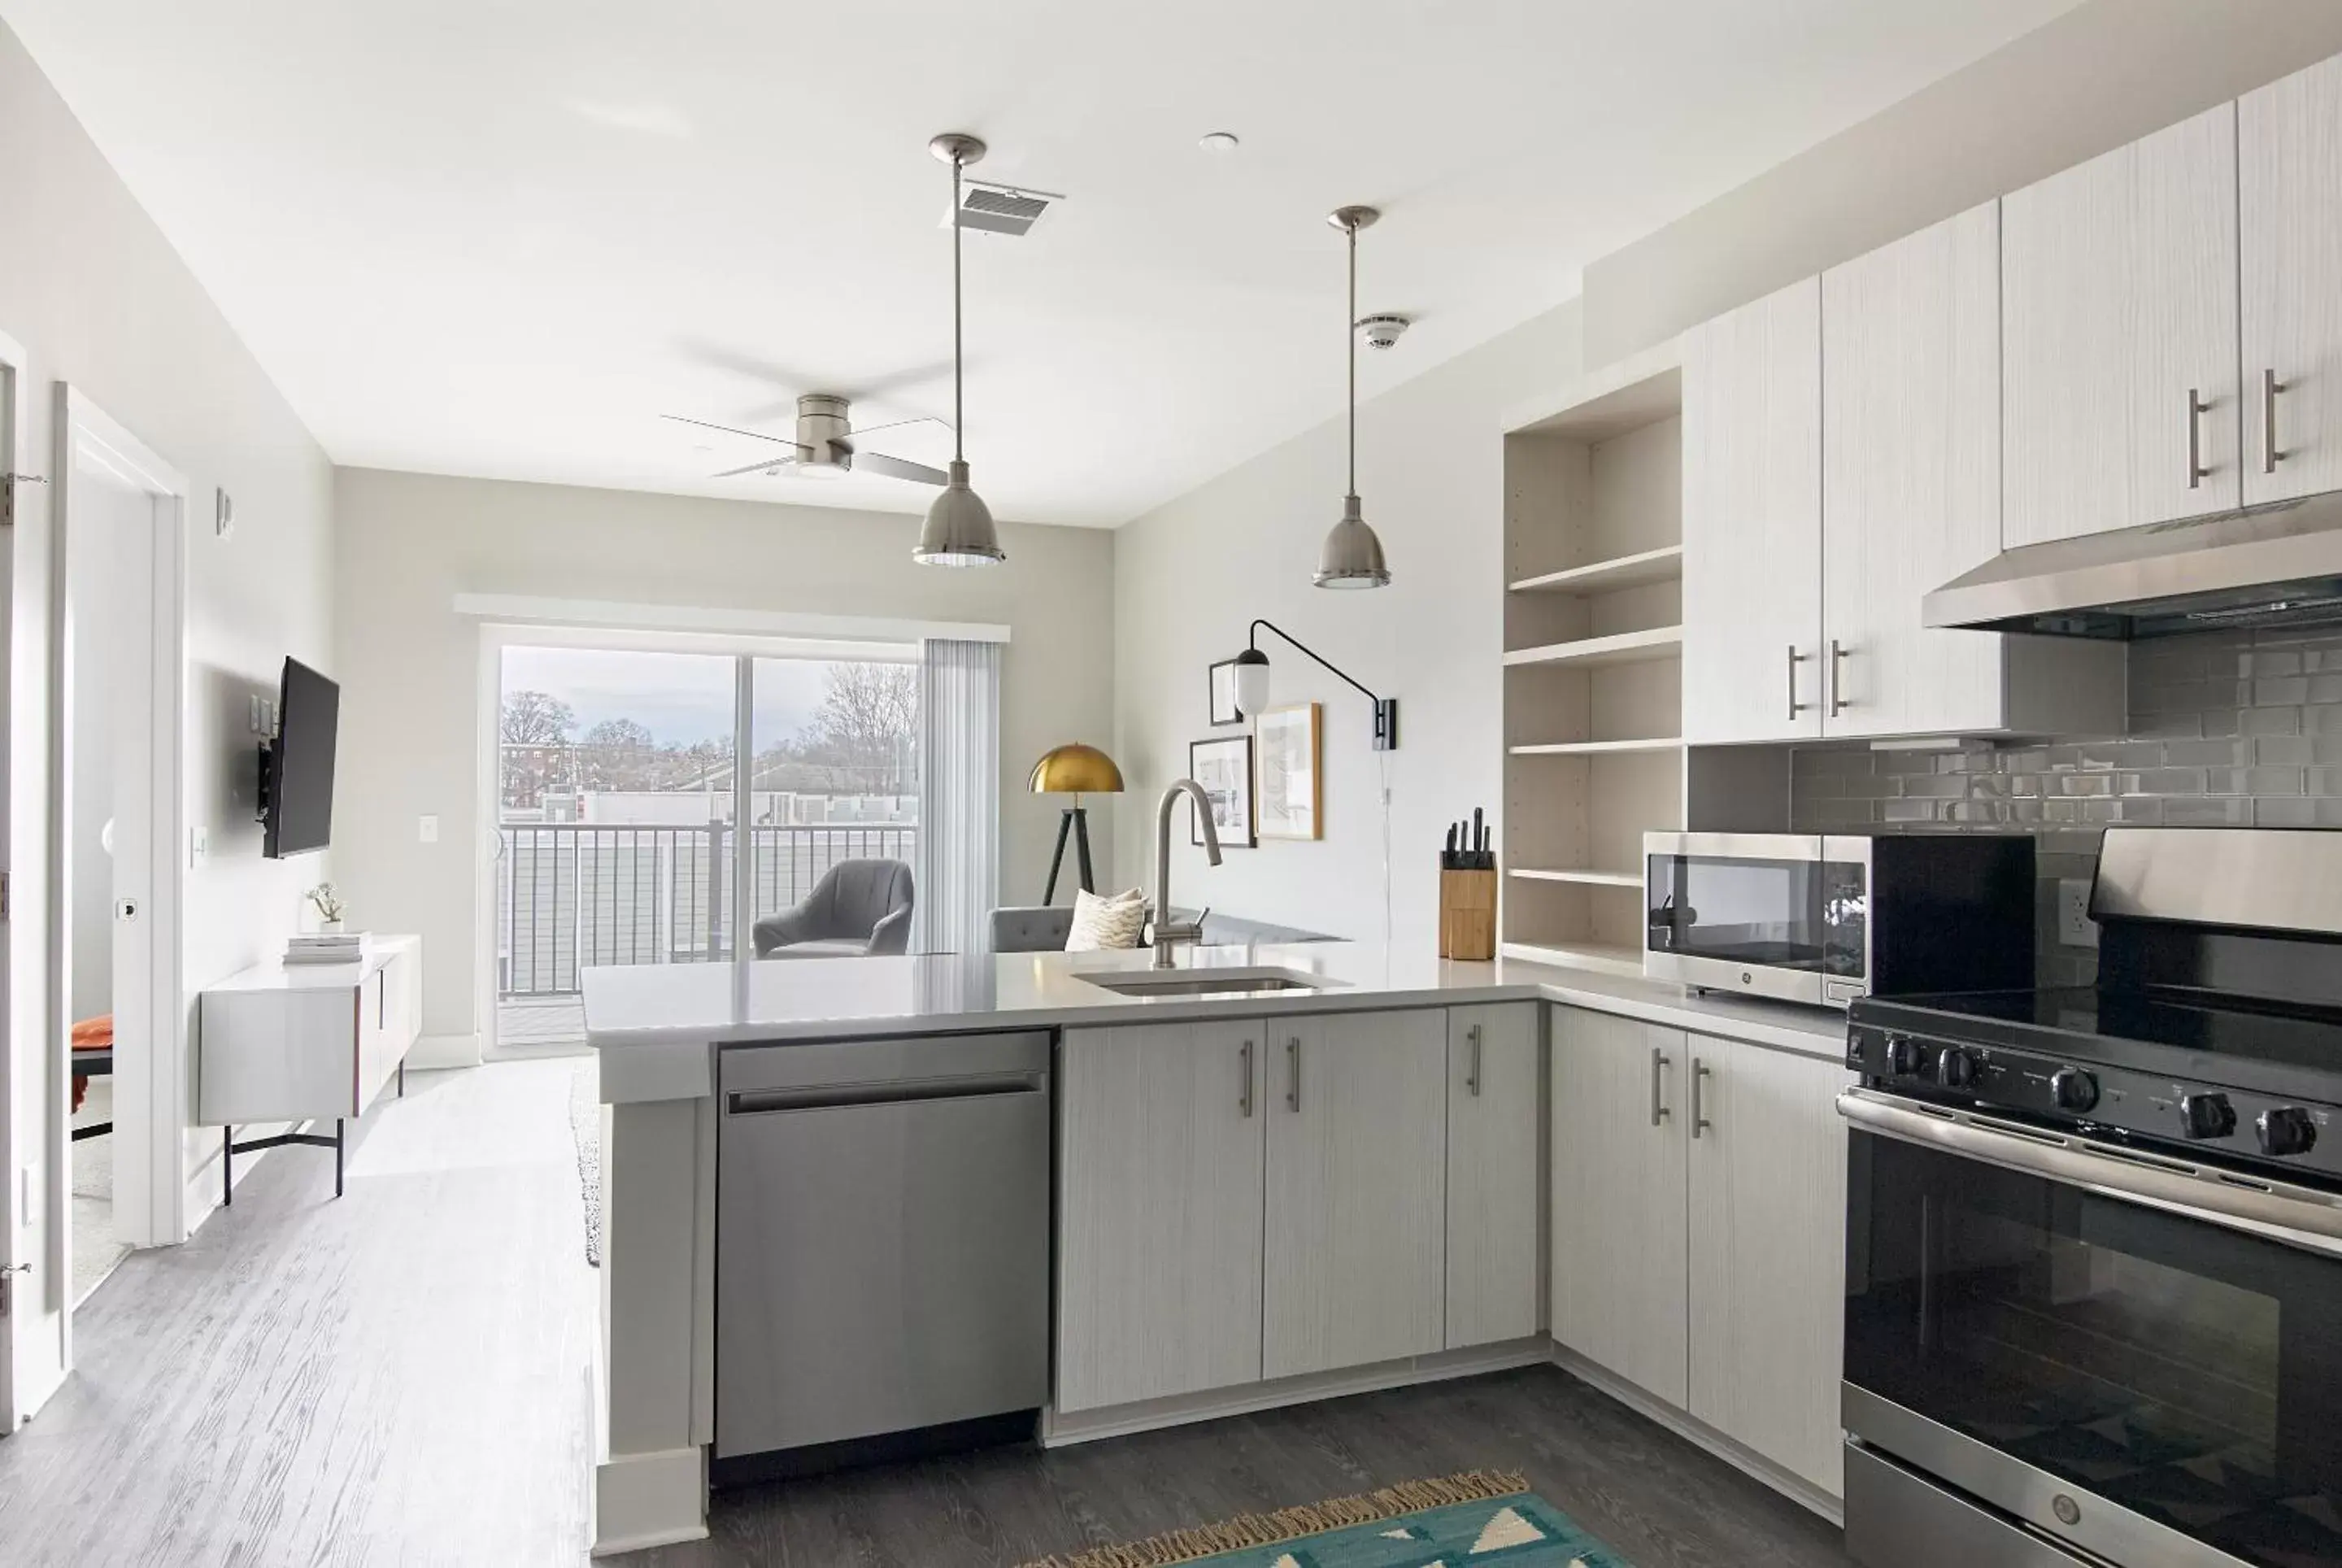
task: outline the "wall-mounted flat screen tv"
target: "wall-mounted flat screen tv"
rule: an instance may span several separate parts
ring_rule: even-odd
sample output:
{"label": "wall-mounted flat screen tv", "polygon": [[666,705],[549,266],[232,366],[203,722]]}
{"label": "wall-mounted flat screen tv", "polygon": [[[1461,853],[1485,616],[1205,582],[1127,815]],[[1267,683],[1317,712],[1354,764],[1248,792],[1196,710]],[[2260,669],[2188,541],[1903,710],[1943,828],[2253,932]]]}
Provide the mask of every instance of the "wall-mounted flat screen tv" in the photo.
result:
{"label": "wall-mounted flat screen tv", "polygon": [[325,849],[329,843],[338,711],[338,684],[289,657],[283,668],[276,739],[263,749],[261,801],[266,858],[280,858]]}

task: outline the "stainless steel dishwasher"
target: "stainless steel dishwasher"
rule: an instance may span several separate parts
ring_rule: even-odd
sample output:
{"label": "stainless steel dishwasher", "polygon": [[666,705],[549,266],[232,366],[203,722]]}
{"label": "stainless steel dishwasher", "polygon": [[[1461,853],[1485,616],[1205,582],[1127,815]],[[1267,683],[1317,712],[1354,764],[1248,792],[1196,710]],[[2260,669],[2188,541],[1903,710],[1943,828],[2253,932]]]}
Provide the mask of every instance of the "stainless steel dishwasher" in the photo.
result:
{"label": "stainless steel dishwasher", "polygon": [[721,1054],[716,1212],[716,1442],[718,1483],[774,1474],[775,1451],[800,1451],[863,1440],[949,1429],[1037,1409],[1047,1400],[1051,1198],[1050,1037],[1043,1031],[727,1049]]}

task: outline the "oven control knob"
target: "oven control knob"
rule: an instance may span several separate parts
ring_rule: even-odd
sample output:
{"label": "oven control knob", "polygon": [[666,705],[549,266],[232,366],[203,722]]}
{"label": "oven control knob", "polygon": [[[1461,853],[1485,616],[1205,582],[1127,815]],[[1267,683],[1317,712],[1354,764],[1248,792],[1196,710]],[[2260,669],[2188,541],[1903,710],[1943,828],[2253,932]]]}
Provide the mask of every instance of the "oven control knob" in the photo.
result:
{"label": "oven control knob", "polygon": [[1933,1075],[1935,1083],[1945,1089],[1962,1089],[1972,1085],[1978,1076],[1979,1060],[1975,1052],[1960,1046],[1946,1045],[1939,1050],[1935,1059]]}
{"label": "oven control knob", "polygon": [[1908,1077],[1918,1070],[1918,1054],[1917,1045],[1907,1036],[1889,1034],[1885,1039],[1883,1048],[1884,1065],[1887,1075],[1897,1077]]}
{"label": "oven control knob", "polygon": [[2179,1104],[2183,1131],[2188,1139],[2204,1140],[2227,1137],[2235,1131],[2237,1121],[2233,1107],[2226,1095],[2217,1093],[2198,1093],[2183,1096]]}
{"label": "oven control knob", "polygon": [[2307,1153],[2315,1146],[2317,1128],[2308,1111],[2299,1107],[2280,1107],[2265,1111],[2257,1121],[2256,1129],[2259,1147],[2264,1153],[2273,1156],[2287,1156]]}
{"label": "oven control knob", "polygon": [[2099,1089],[2095,1076],[2087,1070],[2066,1066],[2057,1070],[2049,1081],[2055,1103],[2059,1109],[2075,1112],[2085,1112],[2093,1109],[2099,1101]]}

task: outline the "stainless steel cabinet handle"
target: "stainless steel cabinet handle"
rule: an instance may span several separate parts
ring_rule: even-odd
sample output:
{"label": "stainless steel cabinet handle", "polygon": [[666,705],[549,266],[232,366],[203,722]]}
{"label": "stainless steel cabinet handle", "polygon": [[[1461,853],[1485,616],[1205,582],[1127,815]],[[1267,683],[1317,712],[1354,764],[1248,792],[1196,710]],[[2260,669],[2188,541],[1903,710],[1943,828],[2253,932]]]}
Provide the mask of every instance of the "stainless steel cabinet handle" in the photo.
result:
{"label": "stainless steel cabinet handle", "polygon": [[1711,1074],[1711,1070],[1700,1058],[1695,1057],[1693,1060],[1693,1078],[1691,1092],[1691,1134],[1694,1139],[1699,1138],[1703,1131],[1714,1125],[1704,1113],[1704,1082]]}
{"label": "stainless steel cabinet handle", "polygon": [[2201,465],[2201,415],[2208,409],[2200,394],[2200,389],[2190,387],[2187,394],[2187,487],[2191,489],[2198,488],[2202,478],[2208,476],[2209,470]]}
{"label": "stainless steel cabinet handle", "polygon": [[1804,709],[1805,706],[1797,700],[1797,666],[1804,660],[1795,643],[1787,646],[1787,717],[1794,720]]}
{"label": "stainless steel cabinet handle", "polygon": [[1254,1041],[1247,1040],[1242,1043],[1240,1053],[1242,1081],[1240,1093],[1240,1106],[1242,1117],[1248,1119],[1254,1115]]}
{"label": "stainless steel cabinet handle", "polygon": [[1671,1110],[1663,1101],[1662,1076],[1664,1070],[1672,1065],[1670,1058],[1660,1049],[1654,1047],[1651,1051],[1650,1124],[1656,1129],[1671,1115]]}
{"label": "stainless steel cabinet handle", "polygon": [[1287,1044],[1289,1081],[1287,1098],[1288,1110],[1296,1113],[1301,1109],[1301,1085],[1300,1040],[1298,1037],[1289,1037]]}
{"label": "stainless steel cabinet handle", "polygon": [[1467,1030],[1470,1055],[1466,1081],[1467,1091],[1474,1097],[1480,1097],[1482,1091],[1482,1026],[1473,1025]]}
{"label": "stainless steel cabinet handle", "polygon": [[1839,717],[1850,705],[1845,698],[1845,663],[1848,653],[1838,639],[1832,638],[1829,645],[1829,671],[1830,689],[1828,712],[1831,718]]}
{"label": "stainless steel cabinet handle", "polygon": [[2284,389],[2278,381],[2276,370],[2272,367],[2264,370],[2262,387],[2263,412],[2263,473],[2274,474],[2283,456],[2278,447],[2277,431],[2277,396]]}

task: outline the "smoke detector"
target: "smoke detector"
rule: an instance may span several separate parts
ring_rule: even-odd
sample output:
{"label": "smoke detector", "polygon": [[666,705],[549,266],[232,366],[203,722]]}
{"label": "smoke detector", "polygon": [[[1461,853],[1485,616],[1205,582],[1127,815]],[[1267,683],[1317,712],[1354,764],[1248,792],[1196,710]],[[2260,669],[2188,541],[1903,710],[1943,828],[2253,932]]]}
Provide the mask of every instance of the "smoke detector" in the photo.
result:
{"label": "smoke detector", "polygon": [[962,196],[956,209],[947,209],[939,226],[951,227],[956,215],[960,228],[1019,236],[1028,233],[1055,203],[1066,199],[1064,196],[966,176]]}
{"label": "smoke detector", "polygon": [[1411,323],[1409,317],[1399,314],[1381,313],[1364,317],[1356,320],[1355,327],[1368,347],[1377,350],[1386,350],[1395,346]]}

